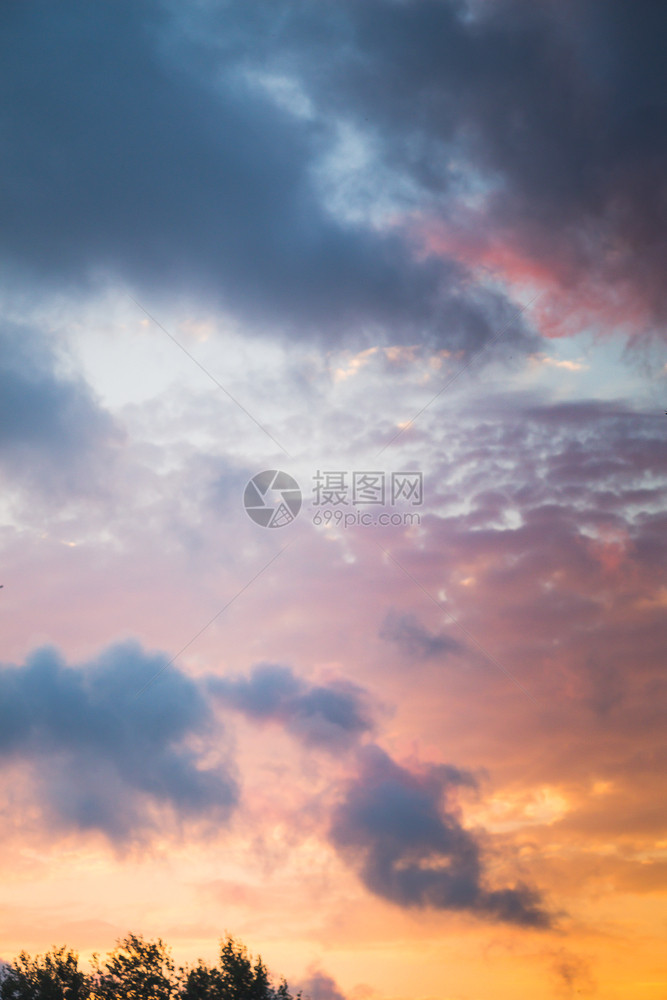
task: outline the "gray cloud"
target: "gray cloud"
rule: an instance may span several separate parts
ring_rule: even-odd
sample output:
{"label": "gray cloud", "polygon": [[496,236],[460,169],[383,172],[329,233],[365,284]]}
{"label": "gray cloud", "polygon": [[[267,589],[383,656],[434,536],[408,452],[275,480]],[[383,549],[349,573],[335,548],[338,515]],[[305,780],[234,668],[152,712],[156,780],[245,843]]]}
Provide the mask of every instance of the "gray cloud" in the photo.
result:
{"label": "gray cloud", "polygon": [[390,611],[382,624],[379,634],[380,638],[395,643],[402,652],[411,659],[424,660],[445,656],[451,653],[460,652],[463,648],[461,644],[449,636],[432,633],[422,625],[414,615]]}
{"label": "gray cloud", "polygon": [[[211,699],[242,712],[255,721],[273,720],[306,744],[335,751],[357,746],[359,771],[331,816],[330,839],[343,858],[357,870],[364,885],[375,894],[401,906],[463,911],[527,927],[549,927],[553,921],[537,891],[523,884],[497,889],[487,888],[479,836],[463,827],[452,795],[458,787],[477,787],[472,773],[447,764],[414,771],[401,767],[376,745],[359,746],[359,741],[371,728],[365,692],[350,683],[311,686],[285,667],[260,665],[246,678],[208,678],[204,688],[172,666],[164,654],[148,654],[135,642],[113,645],[89,663],[69,667],[57,651],[46,647],[31,655],[23,666],[0,666],[0,761],[27,763],[44,818],[56,828],[100,831],[118,845],[142,838],[165,821],[165,809],[178,819],[225,824],[238,801],[238,787],[228,763],[210,763],[210,752],[219,736]],[[312,996],[338,1000],[335,985],[325,975],[312,976]],[[160,676],[145,692],[137,693],[160,671]]]}
{"label": "gray cloud", "polygon": [[221,678],[209,678],[208,688],[216,699],[255,720],[278,722],[305,744],[334,750],[352,745],[373,728],[368,697],[364,690],[348,681],[341,680],[324,685],[311,685],[295,675],[289,667],[270,664],[260,664],[254,667],[249,677]]}
{"label": "gray cloud", "polygon": [[306,979],[302,980],[299,984],[299,991],[312,1000],[346,1000],[345,995],[339,990],[335,981],[333,978],[321,970],[315,969],[311,969]]}
{"label": "gray cloud", "polygon": [[324,105],[371,127],[387,161],[417,184],[430,211],[461,221],[461,184],[489,194],[482,207],[468,216],[481,244],[490,228],[520,246],[528,259],[540,259],[553,268],[567,288],[591,278],[619,291],[618,281],[657,318],[664,318],[667,302],[661,264],[666,255],[667,103],[665,99],[666,70],[661,41],[667,26],[667,8],[646,0],[631,5],[622,0],[532,4],[529,0],[505,0],[477,5],[477,16],[469,17],[471,5],[455,0],[398,3],[340,0],[319,18],[295,8],[285,36],[294,38],[292,53]]}
{"label": "gray cloud", "polygon": [[450,766],[433,767],[424,774],[416,774],[398,765],[379,747],[371,745],[359,751],[359,776],[349,787],[333,818],[331,836],[334,846],[356,867],[363,882],[370,891],[403,907],[432,907],[436,909],[460,910],[527,927],[549,927],[552,921],[537,891],[521,884],[511,888],[490,890],[484,887],[484,874],[479,845],[472,832],[463,827],[454,809],[441,803],[456,786],[474,786],[474,779],[469,773]]}
{"label": "gray cloud", "polygon": [[[654,318],[664,318],[667,302],[661,271],[665,253],[666,74],[661,44],[667,11],[651,0],[563,3],[504,0],[475,6],[459,0],[408,2],[337,0],[325,5],[226,2],[192,7],[149,0],[90,6],[81,0],[66,0],[57,9],[44,1],[4,6],[0,82],[11,97],[0,119],[3,135],[0,253],[7,275],[72,286],[101,278],[122,279],[142,294],[167,294],[172,288],[216,300],[248,321],[302,336],[417,339],[467,351],[483,345],[511,317],[512,307],[498,291],[480,289],[462,263],[423,255],[402,221],[447,219],[475,247],[493,235],[548,267],[567,290],[587,281],[620,293]],[[353,159],[337,147],[341,126],[355,128],[369,161],[351,187],[330,165],[337,148],[339,164]],[[527,351],[536,343],[519,319],[504,336]],[[353,217],[340,208],[354,201],[359,209]]]}
{"label": "gray cloud", "polygon": [[113,444],[119,440],[120,433],[110,417],[99,405],[83,380],[60,374],[50,341],[32,328],[5,321],[0,328],[0,464],[10,475],[53,491],[63,487],[88,488],[102,462],[109,460]]}
{"label": "gray cloud", "polygon": [[173,666],[166,667],[150,689],[137,696],[138,690],[169,662],[164,654],[147,654],[138,644],[130,642],[109,647],[94,662],[69,667],[55,649],[45,648],[32,654],[22,667],[0,667],[0,758],[31,761],[39,793],[47,814],[65,827],[100,830],[118,843],[133,838],[152,827],[154,807],[167,806],[184,819],[208,818],[224,823],[237,801],[236,782],[224,767],[201,766],[198,752],[189,742],[210,729],[213,719],[206,701],[193,681]]}
{"label": "gray cloud", "polygon": [[[304,14],[309,36],[299,40],[299,4],[282,9],[232,2],[216,8],[186,8],[150,0],[91,6],[79,0],[66,0],[57,12],[44,0],[33,5],[7,5],[2,12],[4,48],[0,62],[0,82],[13,99],[0,119],[5,145],[0,178],[0,207],[3,217],[0,251],[7,273],[72,288],[97,278],[120,278],[143,294],[182,290],[216,300],[251,323],[267,324],[296,336],[375,338],[387,334],[468,349],[482,346],[515,312],[499,292],[472,287],[466,269],[456,262],[422,258],[399,228],[345,219],[328,206],[316,178],[335,145],[338,116],[329,111],[310,116],[292,114],[249,80],[247,70],[264,68],[262,53],[271,37],[302,79],[307,91],[321,68],[313,37],[329,31],[328,19],[351,14],[345,5],[333,5],[329,12]],[[518,319],[505,336],[526,348],[535,342]],[[301,66],[290,55],[292,43],[303,44]],[[281,36],[281,23],[292,36]]]}

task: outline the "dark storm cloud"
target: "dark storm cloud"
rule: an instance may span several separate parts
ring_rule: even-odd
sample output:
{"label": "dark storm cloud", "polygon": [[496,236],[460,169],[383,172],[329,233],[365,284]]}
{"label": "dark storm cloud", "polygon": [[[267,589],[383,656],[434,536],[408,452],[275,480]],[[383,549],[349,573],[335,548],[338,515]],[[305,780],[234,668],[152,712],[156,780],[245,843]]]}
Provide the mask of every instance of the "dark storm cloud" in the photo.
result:
{"label": "dark storm cloud", "polygon": [[385,618],[379,633],[380,638],[395,643],[402,652],[411,659],[424,660],[441,657],[463,650],[461,644],[449,636],[432,633],[421,624],[416,617],[410,614],[402,614],[395,611],[390,611]]}
{"label": "dark storm cloud", "polygon": [[332,682],[326,685],[312,685],[297,677],[289,667],[269,664],[260,664],[254,667],[249,677],[213,678],[209,679],[209,690],[220,701],[254,719],[280,722],[290,732],[308,745],[319,746],[334,750],[354,744],[360,737],[372,729],[367,696],[363,689],[347,681]]}
{"label": "dark storm cloud", "polygon": [[[145,293],[176,290],[213,296],[245,319],[303,335],[352,333],[356,336],[378,338],[390,332],[404,340],[422,339],[464,349],[480,346],[514,314],[514,308],[498,293],[468,287],[464,269],[452,261],[418,258],[400,229],[340,221],[325,205],[314,176],[332,146],[336,123],[332,118],[291,115],[244,76],[244,70],[261,68],[268,38],[276,38],[276,18],[289,22],[301,7],[287,4],[284,10],[232,2],[215,8],[212,22],[205,6],[164,5],[152,0],[90,5],[80,0],[67,0],[56,8],[44,0],[30,4],[5,4],[0,14],[4,50],[0,59],[0,83],[7,99],[0,121],[4,147],[0,170],[0,251],[7,273],[70,284],[97,278],[119,278]],[[326,34],[339,5],[327,12],[303,12],[315,32]],[[314,46],[305,40],[305,88],[318,67]],[[533,342],[518,319],[505,336],[527,346]]]}
{"label": "dark storm cloud", "polygon": [[108,449],[119,433],[111,419],[99,406],[84,382],[58,373],[56,361],[47,338],[28,327],[5,322],[0,327],[0,465],[8,472],[51,488],[64,482],[82,484],[84,477],[89,479],[102,454],[107,454]]}
{"label": "dark storm cloud", "polygon": [[[339,0],[327,5],[286,5],[261,56],[271,65],[297,67],[320,106],[357,123],[381,147],[383,164],[411,179],[421,194],[420,208],[458,223],[467,218],[478,246],[493,232],[520,248],[526,262],[542,261],[570,288],[589,279],[634,302],[636,319],[644,308],[654,317],[665,317],[667,298],[663,274],[667,248],[667,67],[664,57],[667,7],[652,0],[598,2],[594,0],[505,0],[468,4],[460,0],[367,0]],[[472,180],[467,192],[478,198],[476,208],[459,197]]]}
{"label": "dark storm cloud", "polygon": [[152,812],[156,806],[168,806],[182,818],[225,820],[238,800],[234,779],[222,768],[202,767],[197,752],[186,745],[189,739],[204,733],[213,720],[206,702],[194,683],[173,667],[167,667],[148,691],[136,694],[168,661],[163,654],[147,654],[137,643],[125,643],[110,647],[93,662],[75,667],[68,666],[57,651],[48,647],[31,655],[23,667],[0,666],[0,758],[30,761],[47,814],[64,826],[100,830],[120,843],[152,826]]}
{"label": "dark storm cloud", "polygon": [[403,907],[432,907],[438,909],[465,910],[510,923],[532,927],[548,927],[552,921],[538,893],[527,886],[490,890],[483,886],[484,873],[479,845],[472,832],[463,827],[454,809],[443,801],[454,787],[476,783],[470,774],[450,766],[434,767],[424,774],[416,774],[398,765],[379,747],[371,745],[360,750],[360,771],[334,815],[331,831],[332,843],[357,869],[363,882],[370,891]]}

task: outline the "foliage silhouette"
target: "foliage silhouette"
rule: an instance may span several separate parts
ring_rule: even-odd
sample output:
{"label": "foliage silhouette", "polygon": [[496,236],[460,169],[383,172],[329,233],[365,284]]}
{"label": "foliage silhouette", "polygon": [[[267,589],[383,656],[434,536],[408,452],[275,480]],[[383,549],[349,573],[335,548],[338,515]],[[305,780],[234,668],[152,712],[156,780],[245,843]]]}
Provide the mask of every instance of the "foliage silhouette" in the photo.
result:
{"label": "foliage silhouette", "polygon": [[275,987],[260,956],[254,959],[245,946],[229,935],[221,942],[220,959],[217,966],[209,966],[200,959],[194,966],[175,967],[169,949],[161,939],[147,941],[140,935],[130,934],[120,940],[103,962],[98,955],[93,956],[92,972],[85,972],[80,968],[78,954],[64,947],[56,948],[33,959],[23,951],[13,963],[0,969],[0,1000],[301,1000],[301,994],[293,995],[284,979]]}
{"label": "foliage silhouette", "polygon": [[10,1000],[87,1000],[90,996],[88,977],[79,968],[77,955],[66,947],[54,948],[51,952],[33,959],[23,951],[13,964],[0,971],[0,998]]}

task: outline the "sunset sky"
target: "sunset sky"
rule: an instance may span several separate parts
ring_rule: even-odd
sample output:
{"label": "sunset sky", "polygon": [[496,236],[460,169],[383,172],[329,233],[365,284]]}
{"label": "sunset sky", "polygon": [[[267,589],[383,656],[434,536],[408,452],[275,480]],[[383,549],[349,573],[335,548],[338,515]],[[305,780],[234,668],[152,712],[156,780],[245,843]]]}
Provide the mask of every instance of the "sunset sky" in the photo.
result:
{"label": "sunset sky", "polygon": [[[227,930],[314,1000],[534,1000],[592,995],[600,1000],[667,1000],[667,345],[667,68],[667,5],[651,0],[11,0],[0,7],[0,787],[0,960],[66,943],[88,960],[130,931],[166,940],[178,961],[214,958]],[[265,470],[285,471],[301,489],[302,507],[290,524],[262,528],[243,507],[246,484]],[[386,485],[384,501],[361,490],[363,474]],[[424,487],[391,499],[392,476]]]}

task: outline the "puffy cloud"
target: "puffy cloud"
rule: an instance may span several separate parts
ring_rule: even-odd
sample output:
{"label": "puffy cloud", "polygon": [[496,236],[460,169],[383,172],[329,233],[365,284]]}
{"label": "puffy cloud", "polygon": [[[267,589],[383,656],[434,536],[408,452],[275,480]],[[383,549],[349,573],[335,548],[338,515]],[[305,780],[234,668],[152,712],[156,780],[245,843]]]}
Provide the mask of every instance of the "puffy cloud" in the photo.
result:
{"label": "puffy cloud", "polygon": [[308,745],[319,746],[333,750],[352,745],[373,728],[368,697],[363,689],[349,681],[339,680],[323,685],[312,685],[296,676],[290,667],[270,664],[260,664],[254,667],[249,677],[221,678],[210,678],[207,685],[216,699],[255,720],[280,722],[291,733]]}
{"label": "puffy cloud", "polygon": [[[46,814],[63,826],[103,832],[118,843],[138,836],[154,825],[155,808],[168,807],[181,818],[227,820],[238,798],[236,781],[226,767],[205,765],[194,741],[213,724],[209,707],[195,683],[171,665],[163,654],[147,654],[138,644],[130,642],[109,647],[93,662],[69,667],[55,649],[45,648],[33,653],[22,667],[0,667],[0,758],[29,761]],[[160,670],[160,677],[146,690],[138,693]]]}
{"label": "puffy cloud", "polygon": [[433,767],[420,775],[398,765],[379,747],[371,745],[360,750],[358,776],[349,787],[333,818],[330,836],[336,848],[357,867],[362,881],[370,891],[401,906],[465,911],[528,927],[549,927],[552,921],[537,891],[521,884],[512,888],[490,889],[485,887],[480,847],[473,833],[463,827],[454,806],[443,802],[457,786],[476,784],[469,773],[450,766]]}
{"label": "puffy cloud", "polygon": [[323,971],[316,968],[310,970],[306,979],[302,980],[299,984],[299,991],[312,1000],[345,1000],[345,996],[339,989],[334,979]]}

